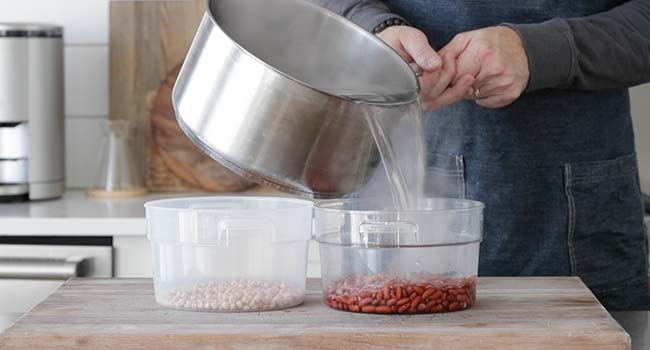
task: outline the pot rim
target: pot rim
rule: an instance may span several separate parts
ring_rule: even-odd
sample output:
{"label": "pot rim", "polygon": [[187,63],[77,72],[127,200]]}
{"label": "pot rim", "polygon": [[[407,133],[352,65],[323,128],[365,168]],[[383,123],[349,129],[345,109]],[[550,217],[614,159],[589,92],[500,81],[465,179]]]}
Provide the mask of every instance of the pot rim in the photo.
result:
{"label": "pot rim", "polygon": [[204,0],[205,13],[209,18],[212,24],[222,32],[230,41],[235,46],[244,53],[262,64],[269,69],[283,77],[288,79],[308,89],[327,96],[355,103],[363,103],[368,105],[383,106],[398,106],[410,104],[418,100],[421,87],[416,74],[404,59],[391,47],[379,38],[353,22],[338,14],[308,1],[303,1],[305,6],[311,7],[327,16],[333,17],[344,25],[351,27],[356,30],[362,32],[363,36],[387,49],[389,54],[395,55],[399,58],[400,64],[407,67],[412,73],[412,75],[415,80],[415,96],[411,99],[395,102],[396,101],[386,102],[371,102],[360,99],[356,100],[349,97],[337,95],[316,88],[274,67],[250,52],[230,36],[219,24],[215,18],[211,6],[212,0]]}

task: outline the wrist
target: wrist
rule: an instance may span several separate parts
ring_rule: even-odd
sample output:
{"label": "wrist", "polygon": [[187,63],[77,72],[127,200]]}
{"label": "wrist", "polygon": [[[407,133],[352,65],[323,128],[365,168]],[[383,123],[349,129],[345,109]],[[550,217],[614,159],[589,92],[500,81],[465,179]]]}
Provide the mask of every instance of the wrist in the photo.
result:
{"label": "wrist", "polygon": [[530,64],[527,51],[521,34],[515,29],[507,25],[502,25],[497,27],[501,29],[502,33],[501,35],[502,39],[501,40],[505,45],[506,52],[510,58],[517,83],[518,92],[522,93],[527,90],[530,83]]}
{"label": "wrist", "polygon": [[407,26],[408,24],[406,21],[398,17],[393,17],[383,21],[374,27],[372,31],[373,34],[378,34],[384,30],[392,26]]}
{"label": "wrist", "polygon": [[547,88],[564,88],[570,85],[576,65],[576,50],[571,31],[566,22],[560,19],[554,19],[546,22],[534,24],[503,24],[516,32],[521,40],[528,60],[529,76],[529,81],[525,91],[529,92]]}

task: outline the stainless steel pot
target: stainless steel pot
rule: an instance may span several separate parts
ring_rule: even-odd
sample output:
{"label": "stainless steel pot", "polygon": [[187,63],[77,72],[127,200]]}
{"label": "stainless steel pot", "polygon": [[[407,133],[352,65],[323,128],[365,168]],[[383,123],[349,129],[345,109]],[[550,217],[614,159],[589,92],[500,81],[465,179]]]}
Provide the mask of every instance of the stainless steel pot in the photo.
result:
{"label": "stainless steel pot", "polygon": [[204,16],[175,85],[172,98],[179,125],[195,143],[213,158],[236,173],[288,192],[314,198],[331,198],[352,192],[364,184],[380,162],[372,137],[360,112],[368,104],[383,106],[412,103],[419,93],[418,79],[407,63],[379,39],[344,18],[304,0],[207,0]]}

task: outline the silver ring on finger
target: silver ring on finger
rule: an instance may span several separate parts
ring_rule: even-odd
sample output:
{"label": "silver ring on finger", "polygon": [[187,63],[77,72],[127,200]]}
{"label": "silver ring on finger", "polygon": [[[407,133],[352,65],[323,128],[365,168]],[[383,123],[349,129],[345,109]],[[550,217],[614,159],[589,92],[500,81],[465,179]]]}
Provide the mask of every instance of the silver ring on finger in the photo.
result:
{"label": "silver ring on finger", "polygon": [[478,100],[486,98],[481,94],[480,89],[481,88],[475,87],[473,95]]}

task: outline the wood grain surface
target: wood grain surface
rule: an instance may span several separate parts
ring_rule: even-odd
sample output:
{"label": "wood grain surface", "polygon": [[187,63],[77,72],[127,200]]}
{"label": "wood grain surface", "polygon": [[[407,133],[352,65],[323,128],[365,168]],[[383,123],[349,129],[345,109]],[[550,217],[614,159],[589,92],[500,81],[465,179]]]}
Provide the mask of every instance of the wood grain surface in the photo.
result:
{"label": "wood grain surface", "polygon": [[138,0],[110,1],[110,118],[131,120],[134,124],[136,137],[135,147],[139,164],[146,164],[147,184],[150,191],[202,191],[229,192],[243,190],[251,187],[252,183],[230,172],[212,160],[190,142],[175,123],[175,118],[171,104],[171,90],[180,65],[185,57],[204,12],[203,0]]}
{"label": "wood grain surface", "polygon": [[228,314],[192,312],[165,309],[154,302],[151,279],[71,279],[0,336],[0,349],[267,349],[330,349],[334,350],[361,349],[443,349],[448,350],[471,349],[520,349],[524,350],[549,349],[630,349],[630,338],[577,277],[541,277],[537,278],[479,278],[477,304],[471,309],[455,313],[426,315],[378,315],[356,314],[332,310],[323,305],[318,280],[309,280],[305,303],[298,307],[282,311]]}

